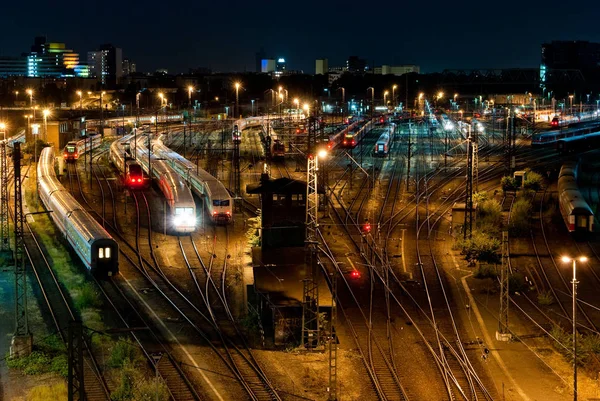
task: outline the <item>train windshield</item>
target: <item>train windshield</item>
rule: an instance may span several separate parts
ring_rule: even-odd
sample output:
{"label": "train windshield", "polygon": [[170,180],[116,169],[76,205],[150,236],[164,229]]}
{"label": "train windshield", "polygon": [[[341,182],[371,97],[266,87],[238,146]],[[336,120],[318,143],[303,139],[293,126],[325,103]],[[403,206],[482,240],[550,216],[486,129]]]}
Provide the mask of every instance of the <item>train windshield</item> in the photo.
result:
{"label": "train windshield", "polygon": [[66,148],[67,152],[71,153],[75,152],[75,147],[73,146],[67,146]]}
{"label": "train windshield", "polygon": [[187,208],[181,207],[175,209],[175,214],[178,215],[186,216],[190,216],[194,214],[194,209],[192,208]]}
{"label": "train windshield", "polygon": [[138,164],[134,164],[129,166],[129,171],[130,175],[135,175],[137,176],[142,175],[142,170],[141,166],[137,165]]}
{"label": "train windshield", "polygon": [[213,200],[213,206],[228,206],[230,205],[230,201],[228,200]]}

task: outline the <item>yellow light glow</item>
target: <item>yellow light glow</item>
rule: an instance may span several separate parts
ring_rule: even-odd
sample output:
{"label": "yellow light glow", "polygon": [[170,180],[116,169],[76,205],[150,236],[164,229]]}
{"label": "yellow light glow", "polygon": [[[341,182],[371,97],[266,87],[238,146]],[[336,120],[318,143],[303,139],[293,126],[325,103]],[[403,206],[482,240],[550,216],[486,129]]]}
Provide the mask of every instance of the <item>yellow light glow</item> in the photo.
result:
{"label": "yellow light glow", "polygon": [[4,122],[0,122],[0,130],[5,130],[6,128],[6,124]]}
{"label": "yellow light glow", "polygon": [[419,93],[419,100],[423,98],[424,94],[425,93]]}
{"label": "yellow light glow", "polygon": [[384,94],[384,96],[387,96],[389,93],[389,91],[385,91]]}
{"label": "yellow light glow", "polygon": [[318,151],[318,157],[322,159],[326,158],[328,156],[328,152],[324,149],[322,149]]}
{"label": "yellow light glow", "polygon": [[306,103],[303,105],[303,109],[306,111],[310,110],[309,109],[309,107],[308,103]]}
{"label": "yellow light glow", "polygon": [[46,109],[43,110],[43,115],[45,118],[49,116],[51,114],[50,110]]}
{"label": "yellow light glow", "polygon": [[28,89],[27,88],[26,93],[31,96],[33,94],[33,90],[32,89]]}
{"label": "yellow light glow", "polygon": [[190,92],[191,93],[194,89],[194,87],[192,86],[188,86],[188,92]]}
{"label": "yellow light glow", "polygon": [[397,89],[398,85],[394,84],[393,87],[394,90]]}
{"label": "yellow light glow", "polygon": [[298,105],[299,104],[299,100],[300,99],[296,98],[293,100],[294,104]]}
{"label": "yellow light glow", "polygon": [[76,92],[77,94],[78,95],[81,97],[82,97],[82,91],[79,90]]}
{"label": "yellow light glow", "polygon": [[587,262],[588,260],[588,258],[584,256],[581,256],[579,259],[580,262]]}
{"label": "yellow light glow", "polygon": [[571,262],[571,258],[567,256],[563,256],[562,255],[561,260],[563,263],[567,263]]}
{"label": "yellow light glow", "polygon": [[238,82],[236,82],[235,85],[236,90],[238,90],[240,86],[240,83]]}

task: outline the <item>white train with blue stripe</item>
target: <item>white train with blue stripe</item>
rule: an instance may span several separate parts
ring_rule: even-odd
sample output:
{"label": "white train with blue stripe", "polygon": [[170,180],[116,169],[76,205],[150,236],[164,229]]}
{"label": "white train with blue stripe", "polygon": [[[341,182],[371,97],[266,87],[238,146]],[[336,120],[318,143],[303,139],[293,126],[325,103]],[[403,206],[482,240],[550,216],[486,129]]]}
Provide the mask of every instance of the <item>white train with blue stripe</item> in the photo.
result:
{"label": "white train with blue stripe", "polygon": [[50,216],[54,222],[81,260],[87,269],[98,276],[111,276],[118,273],[119,248],[117,243],[111,236],[75,199],[62,185],[56,177],[54,166],[55,159],[53,147],[47,147],[42,150],[37,168],[38,192],[41,200],[47,210],[51,212]]}
{"label": "white train with blue stripe", "polygon": [[197,222],[196,213],[196,206],[191,192],[185,181],[171,166],[171,164],[166,162],[161,155],[157,153],[156,147],[161,142],[151,141],[152,150],[149,162],[149,152],[147,146],[147,135],[142,136],[138,136],[136,147],[136,160],[151,179],[156,179],[169,207],[169,229],[176,233],[190,233],[195,231]]}
{"label": "white train with blue stripe", "polygon": [[164,145],[160,140],[153,141],[153,152],[159,157],[165,160],[189,185],[194,193],[203,200],[209,215],[214,223],[228,223],[232,221],[233,217],[233,200],[229,192],[221,182],[204,170],[199,168],[188,160]]}

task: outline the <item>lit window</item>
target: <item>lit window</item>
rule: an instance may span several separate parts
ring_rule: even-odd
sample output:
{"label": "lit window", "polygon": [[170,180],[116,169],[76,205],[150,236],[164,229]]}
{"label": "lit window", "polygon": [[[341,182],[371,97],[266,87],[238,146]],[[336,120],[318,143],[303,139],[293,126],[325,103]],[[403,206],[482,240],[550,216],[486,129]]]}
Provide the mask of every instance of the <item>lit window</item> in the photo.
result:
{"label": "lit window", "polygon": [[105,254],[106,258],[110,258],[111,257],[110,255],[111,251],[110,253],[111,249],[108,247],[106,247],[105,250]]}
{"label": "lit window", "polygon": [[100,259],[104,258],[104,250],[103,248],[99,248],[99,257]]}

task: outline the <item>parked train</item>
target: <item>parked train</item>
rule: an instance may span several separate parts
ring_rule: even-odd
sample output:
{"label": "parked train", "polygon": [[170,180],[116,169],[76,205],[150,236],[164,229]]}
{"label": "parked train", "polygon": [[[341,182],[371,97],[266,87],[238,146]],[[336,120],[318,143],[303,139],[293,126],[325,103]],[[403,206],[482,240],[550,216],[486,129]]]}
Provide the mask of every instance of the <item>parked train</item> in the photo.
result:
{"label": "parked train", "polygon": [[56,225],[71,245],[88,270],[100,276],[110,276],[118,273],[118,261],[119,251],[118,244],[110,235],[75,199],[62,185],[56,177],[54,167],[54,151],[52,147],[47,147],[42,150],[37,168],[38,191],[41,200],[47,210],[52,212],[50,216]]}
{"label": "parked train", "polygon": [[273,142],[271,150],[271,154],[273,158],[281,158],[285,157],[285,144],[281,141],[278,139],[274,139]]}
{"label": "parked train", "polygon": [[94,134],[87,137],[83,139],[76,141],[69,141],[64,148],[63,153],[64,160],[67,162],[72,162],[78,160],[79,156],[82,154],[98,147],[102,144],[102,136],[98,134]]}
{"label": "parked train", "polygon": [[175,170],[190,186],[193,192],[203,200],[207,212],[214,223],[228,223],[232,221],[233,217],[233,200],[229,192],[221,182],[204,170],[197,167],[197,166],[162,144],[161,140],[156,140],[154,144],[153,152],[166,161],[167,164]]}
{"label": "parked train", "polygon": [[136,159],[148,176],[156,179],[169,207],[169,229],[176,233],[188,233],[193,232],[196,228],[196,206],[191,192],[184,179],[172,167],[164,158],[156,149],[160,143],[156,141],[151,142],[152,149],[149,162],[149,152],[146,146],[147,136],[138,136],[136,147]]}
{"label": "parked train", "polygon": [[130,142],[132,139],[133,135],[128,135],[113,142],[110,147],[109,158],[110,162],[119,170],[122,178],[122,184],[130,189],[139,189],[145,187],[150,181],[144,176],[142,167],[137,162],[134,158],[129,147]]}
{"label": "parked train", "polygon": [[391,146],[391,142],[395,132],[395,124],[391,123],[386,129],[384,133],[381,134],[375,145],[374,152],[374,156],[386,156],[389,152]]}
{"label": "parked train", "polygon": [[559,207],[561,214],[569,232],[578,233],[582,233],[593,232],[594,226],[594,216],[590,207],[579,190],[577,182],[577,170],[578,166],[576,162],[569,162],[562,165],[559,175],[558,184]]}
{"label": "parked train", "polygon": [[585,136],[593,133],[600,132],[600,125],[596,123],[587,123],[582,126],[550,131],[534,134],[532,137],[532,146],[541,146],[555,144],[558,140],[566,138],[579,137]]}
{"label": "parked train", "polygon": [[556,143],[556,147],[558,151],[564,154],[571,153],[578,153],[596,149],[600,148],[600,132],[596,132],[585,135],[574,137],[559,139]]}

